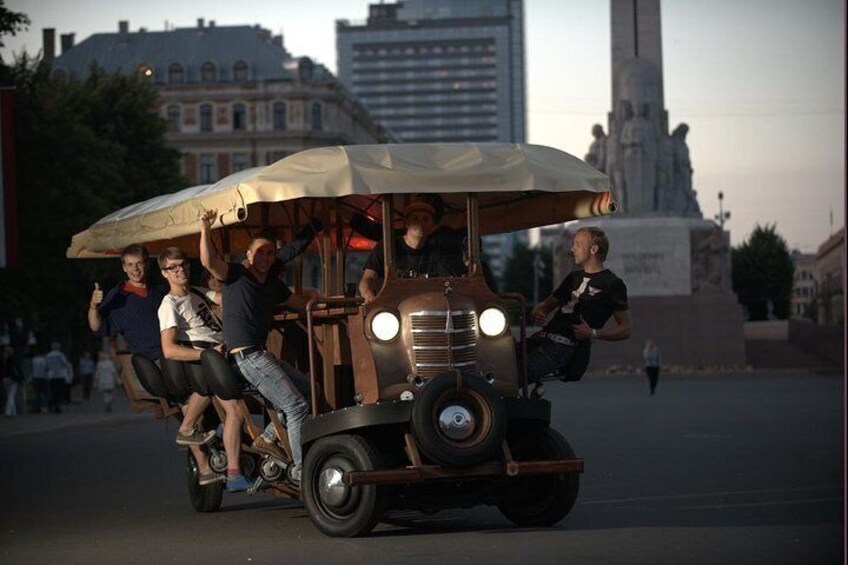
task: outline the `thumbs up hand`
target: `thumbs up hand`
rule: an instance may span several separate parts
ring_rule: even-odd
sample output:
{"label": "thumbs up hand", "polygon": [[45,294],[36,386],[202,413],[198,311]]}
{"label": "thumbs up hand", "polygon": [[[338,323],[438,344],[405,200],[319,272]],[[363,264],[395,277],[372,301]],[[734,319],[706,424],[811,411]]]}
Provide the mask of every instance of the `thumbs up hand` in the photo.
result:
{"label": "thumbs up hand", "polygon": [[90,308],[95,309],[98,307],[103,300],[103,292],[100,287],[99,283],[95,282],[94,290],[91,296],[90,303]]}

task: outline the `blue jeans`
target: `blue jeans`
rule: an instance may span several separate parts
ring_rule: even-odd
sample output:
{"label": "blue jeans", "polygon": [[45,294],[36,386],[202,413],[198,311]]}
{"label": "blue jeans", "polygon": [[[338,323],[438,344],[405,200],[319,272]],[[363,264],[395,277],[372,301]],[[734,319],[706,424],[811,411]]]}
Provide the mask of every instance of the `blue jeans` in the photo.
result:
{"label": "blue jeans", "polygon": [[540,337],[528,340],[527,349],[528,358],[527,362],[528,382],[538,382],[545,376],[560,370],[565,367],[574,355],[575,347],[555,342],[546,338]]}
{"label": "blue jeans", "polygon": [[[280,411],[279,417],[285,420],[294,464],[300,466],[302,457],[301,442],[301,425],[310,413],[309,406],[293,381],[298,381],[302,387],[304,382],[308,388],[308,378],[285,361],[281,361],[264,351],[255,351],[242,358],[236,356],[238,366],[245,378],[256,387],[261,395],[270,401],[274,408]],[[262,433],[266,440],[274,441],[276,436],[271,422]]]}

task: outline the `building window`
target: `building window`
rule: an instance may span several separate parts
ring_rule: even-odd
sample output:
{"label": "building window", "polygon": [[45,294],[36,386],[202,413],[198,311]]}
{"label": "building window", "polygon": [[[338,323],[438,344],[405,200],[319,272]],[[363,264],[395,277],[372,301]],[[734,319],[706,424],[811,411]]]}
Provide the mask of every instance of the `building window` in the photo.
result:
{"label": "building window", "polygon": [[246,127],[246,112],[244,104],[238,104],[233,105],[233,130],[244,130]]}
{"label": "building window", "polygon": [[169,66],[168,75],[168,83],[179,84],[184,82],[185,78],[184,70],[182,65],[178,63],[174,63]]}
{"label": "building window", "polygon": [[246,82],[248,79],[248,64],[244,61],[239,61],[234,64],[233,69],[233,80],[236,82]]}
{"label": "building window", "polygon": [[217,171],[216,154],[200,154],[200,182],[203,184],[210,184],[216,182],[217,178]]}
{"label": "building window", "polygon": [[232,156],[232,171],[233,173],[241,171],[249,167],[249,161],[248,154],[244,153],[234,153]]}
{"label": "building window", "polygon": [[167,131],[172,133],[179,132],[181,128],[181,108],[177,105],[170,105],[167,109]]}
{"label": "building window", "polygon": [[200,131],[207,132],[213,131],[213,110],[212,105],[208,104],[203,104],[200,108]]}
{"label": "building window", "polygon": [[287,108],[285,103],[281,102],[278,102],[273,104],[273,130],[283,130],[287,129]]}
{"label": "building window", "polygon": [[215,82],[217,78],[217,70],[215,64],[208,61],[203,63],[201,67],[201,81],[205,83],[211,82]]}
{"label": "building window", "polygon": [[316,102],[317,103],[313,103],[311,111],[311,122],[312,130],[317,131],[322,131],[322,111],[321,104]]}

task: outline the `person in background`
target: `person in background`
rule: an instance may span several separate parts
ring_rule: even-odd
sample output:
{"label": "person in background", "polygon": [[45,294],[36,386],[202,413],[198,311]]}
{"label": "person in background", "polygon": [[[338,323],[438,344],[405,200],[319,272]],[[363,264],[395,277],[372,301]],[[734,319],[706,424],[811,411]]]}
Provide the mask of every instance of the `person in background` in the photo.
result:
{"label": "person in background", "polygon": [[83,400],[89,401],[95,369],[95,363],[90,352],[91,351],[84,351],[78,363],[78,372],[83,391]]}
{"label": "person in background", "polygon": [[105,412],[112,412],[113,393],[118,379],[118,374],[114,364],[111,360],[110,355],[105,351],[100,351],[98,355],[98,361],[94,373],[94,377],[96,390],[101,393]]}
{"label": "person in background", "polygon": [[2,356],[2,379],[6,393],[5,408],[4,413],[6,417],[13,417],[17,416],[17,405],[16,401],[18,389],[22,385],[24,380],[22,371],[16,361],[13,348],[7,345],[3,347]]}
{"label": "person in background", "polygon": [[654,395],[657,386],[661,363],[661,357],[660,352],[652,338],[646,340],[643,356],[645,363],[645,371],[649,380],[650,395]]}
{"label": "person in background", "polygon": [[32,360],[32,374],[33,384],[36,395],[32,411],[35,413],[40,413],[50,405],[50,393],[46,362],[43,345],[37,344],[34,348],[34,354]]}
{"label": "person in background", "polygon": [[51,345],[51,351],[45,356],[45,360],[47,368],[47,377],[49,382],[50,394],[48,405],[50,410],[55,413],[61,413],[61,406],[65,393],[66,382],[69,374],[72,375],[72,367],[66,356],[61,350],[61,344],[54,341]]}

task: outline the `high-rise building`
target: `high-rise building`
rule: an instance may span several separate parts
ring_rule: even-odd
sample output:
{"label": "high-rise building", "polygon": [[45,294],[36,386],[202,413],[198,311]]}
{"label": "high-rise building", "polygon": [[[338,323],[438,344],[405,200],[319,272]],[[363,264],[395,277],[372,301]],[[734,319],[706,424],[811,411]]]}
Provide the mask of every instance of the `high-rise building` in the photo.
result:
{"label": "high-rise building", "polygon": [[[405,0],[395,3],[370,4],[367,22],[336,21],[338,78],[362,102],[374,119],[385,126],[402,142],[504,142],[523,143],[526,139],[523,0]],[[501,279],[514,242],[526,239],[526,234],[500,234],[484,237],[484,249],[495,277]]]}
{"label": "high-rise building", "polygon": [[[120,21],[117,33],[97,33],[74,46],[73,34],[61,35],[62,54],[52,61],[53,74],[83,79],[94,64],[108,72],[134,74],[152,83],[160,95],[159,111],[168,124],[167,143],[182,153],[183,174],[191,184],[209,184],[229,174],[249,167],[269,164],[290,154],[313,147],[365,143],[383,143],[393,140],[384,127],[375,122],[364,108],[325,67],[306,57],[294,57],[283,47],[282,38],[258,26],[219,26],[199,18],[196,27],[169,29],[164,31],[130,30],[128,22]],[[55,31],[45,30],[45,58],[53,59]]]}
{"label": "high-rise building", "polygon": [[385,125],[403,142],[525,142],[525,89],[523,0],[405,0],[400,2],[370,5],[367,23],[352,23],[346,20],[336,21],[338,78],[361,100],[375,119]]}

